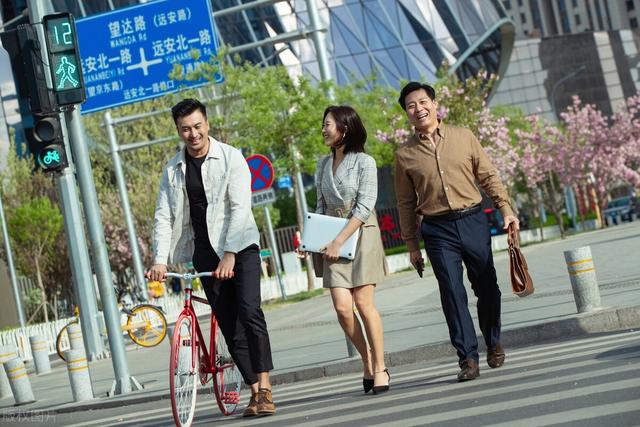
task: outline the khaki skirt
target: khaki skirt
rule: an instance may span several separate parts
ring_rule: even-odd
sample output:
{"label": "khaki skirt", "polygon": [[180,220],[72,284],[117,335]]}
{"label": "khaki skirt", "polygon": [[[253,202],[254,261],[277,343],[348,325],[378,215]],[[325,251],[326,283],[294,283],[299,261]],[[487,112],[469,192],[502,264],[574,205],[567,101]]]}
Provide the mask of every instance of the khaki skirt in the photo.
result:
{"label": "khaki skirt", "polygon": [[325,260],[320,254],[314,254],[314,266],[317,277],[323,277],[323,288],[351,288],[378,283],[389,273],[382,243],[380,230],[376,216],[372,213],[366,223],[362,225],[354,260],[349,260],[341,258],[336,261]]}

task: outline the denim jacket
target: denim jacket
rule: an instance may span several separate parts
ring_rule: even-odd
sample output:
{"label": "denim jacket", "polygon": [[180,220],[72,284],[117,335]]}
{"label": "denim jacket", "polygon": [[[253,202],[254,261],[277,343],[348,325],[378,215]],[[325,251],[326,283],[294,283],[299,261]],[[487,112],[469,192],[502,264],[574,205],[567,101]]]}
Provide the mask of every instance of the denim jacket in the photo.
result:
{"label": "denim jacket", "polygon": [[[259,233],[251,209],[251,175],[246,161],[238,149],[209,137],[210,146],[201,170],[207,201],[206,219],[210,243],[218,256],[222,259],[224,252],[236,253],[252,244],[259,244]],[[174,264],[191,262],[194,250],[194,234],[191,222],[185,175],[186,169],[184,148],[166,164],[162,177],[154,217],[153,248],[154,264]]]}

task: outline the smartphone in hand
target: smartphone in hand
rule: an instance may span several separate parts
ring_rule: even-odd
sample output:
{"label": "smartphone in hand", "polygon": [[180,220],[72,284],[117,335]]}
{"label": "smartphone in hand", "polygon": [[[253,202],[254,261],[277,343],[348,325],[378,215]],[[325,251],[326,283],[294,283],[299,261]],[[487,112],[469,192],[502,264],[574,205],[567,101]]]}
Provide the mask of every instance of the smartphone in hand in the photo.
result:
{"label": "smartphone in hand", "polygon": [[421,279],[423,276],[424,266],[424,262],[425,261],[421,260],[416,263],[416,269],[419,276]]}

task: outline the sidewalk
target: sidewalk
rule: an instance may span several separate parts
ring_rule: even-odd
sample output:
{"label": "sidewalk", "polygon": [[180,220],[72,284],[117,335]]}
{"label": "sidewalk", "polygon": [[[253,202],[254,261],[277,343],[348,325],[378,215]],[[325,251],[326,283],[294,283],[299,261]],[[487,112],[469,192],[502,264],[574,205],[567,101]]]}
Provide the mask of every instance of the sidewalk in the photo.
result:
{"label": "sidewalk", "polygon": [[[496,269],[503,294],[502,301],[503,343],[508,354],[510,349],[546,340],[554,340],[586,334],[640,327],[640,221],[604,230],[581,234],[562,241],[556,240],[523,248],[536,286],[535,294],[521,299],[511,294],[508,276],[508,259],[505,251],[495,255]],[[266,315],[270,333],[275,368],[272,374],[274,384],[361,371],[361,362],[347,358],[345,339],[336,319],[329,296],[325,295],[268,311]],[[383,318],[388,367],[446,357],[455,362],[455,354],[448,340],[448,332],[441,309],[437,283],[431,273],[421,280],[413,270],[389,276],[376,290],[376,303]],[[168,366],[169,344],[167,339],[156,348],[146,349],[138,347],[128,348],[127,355],[130,372],[146,389],[117,397],[106,397],[113,380],[112,360],[92,361],[90,368],[96,399],[74,404],[65,365],[54,363],[52,373],[40,376],[30,375],[31,383],[37,402],[15,408],[13,398],[0,400],[0,406],[6,413],[31,411],[70,412],[132,404],[139,402],[168,398]],[[562,251],[585,245],[591,246],[599,281],[603,309],[589,313],[577,314]],[[470,309],[475,318],[475,297],[468,287]]]}

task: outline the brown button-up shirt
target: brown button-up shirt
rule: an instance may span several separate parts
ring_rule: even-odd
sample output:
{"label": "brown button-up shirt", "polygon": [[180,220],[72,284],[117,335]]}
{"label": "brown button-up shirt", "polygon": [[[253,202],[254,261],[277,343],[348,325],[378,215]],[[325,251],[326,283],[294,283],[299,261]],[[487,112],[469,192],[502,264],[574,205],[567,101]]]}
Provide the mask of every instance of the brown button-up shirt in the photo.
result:
{"label": "brown button-up shirt", "polygon": [[407,143],[396,151],[395,176],[395,184],[400,220],[401,234],[410,252],[419,249],[417,233],[417,215],[432,216],[468,208],[480,203],[482,199],[476,181],[493,201],[503,216],[513,215],[510,200],[496,170],[476,138],[470,130],[441,123],[433,136],[434,141],[421,140],[414,134]]}

